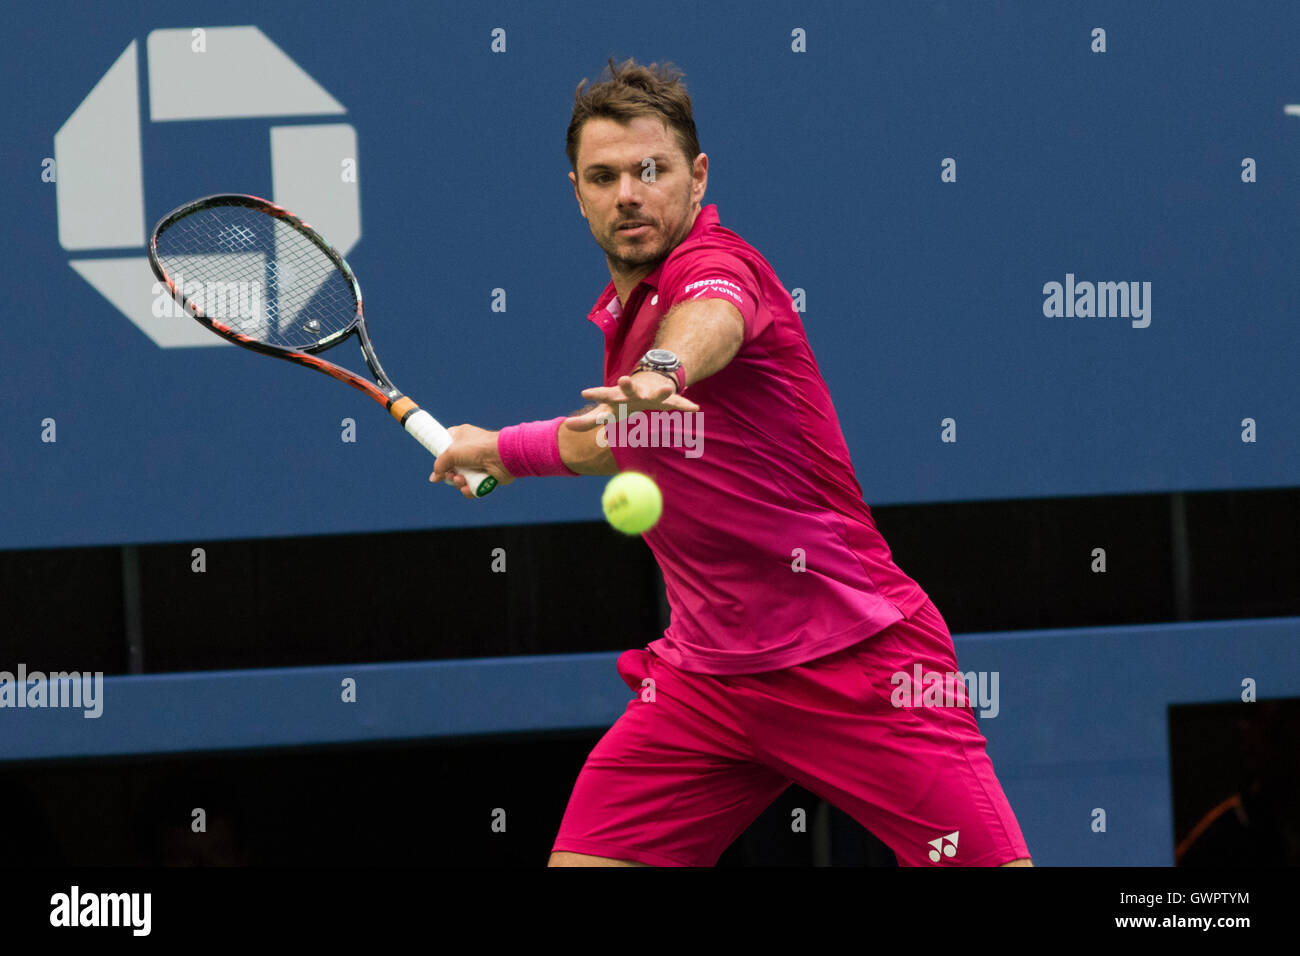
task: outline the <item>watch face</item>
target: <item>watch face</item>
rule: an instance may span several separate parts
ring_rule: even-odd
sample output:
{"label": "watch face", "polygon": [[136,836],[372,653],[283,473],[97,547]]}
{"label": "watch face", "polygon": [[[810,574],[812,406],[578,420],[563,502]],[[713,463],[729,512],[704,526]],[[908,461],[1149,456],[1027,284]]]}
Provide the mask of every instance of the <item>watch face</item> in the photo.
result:
{"label": "watch face", "polygon": [[676,365],[678,361],[677,356],[673,352],[663,349],[651,349],[646,353],[645,358],[647,361],[656,365],[664,365],[671,366]]}

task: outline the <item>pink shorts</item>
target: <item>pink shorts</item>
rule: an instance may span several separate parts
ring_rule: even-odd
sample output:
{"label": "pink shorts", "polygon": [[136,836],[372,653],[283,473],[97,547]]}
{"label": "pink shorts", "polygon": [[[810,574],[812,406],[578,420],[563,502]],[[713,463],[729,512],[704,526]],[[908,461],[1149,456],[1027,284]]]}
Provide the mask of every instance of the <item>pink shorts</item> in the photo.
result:
{"label": "pink shorts", "polygon": [[894,851],[901,865],[994,866],[1029,856],[1020,828],[999,783],[960,680],[945,682],[954,692],[939,705],[922,705],[921,687],[915,687],[915,706],[895,706],[893,699],[913,680],[917,663],[924,673],[955,674],[958,670],[949,629],[931,601],[913,615],[847,649],[784,670],[748,675],[716,676],[678,670],[647,650],[628,650],[620,656],[616,669],[636,695],[589,755],[575,785],[552,849],[658,865],[713,866],[721,854],[792,782],[847,812]]}

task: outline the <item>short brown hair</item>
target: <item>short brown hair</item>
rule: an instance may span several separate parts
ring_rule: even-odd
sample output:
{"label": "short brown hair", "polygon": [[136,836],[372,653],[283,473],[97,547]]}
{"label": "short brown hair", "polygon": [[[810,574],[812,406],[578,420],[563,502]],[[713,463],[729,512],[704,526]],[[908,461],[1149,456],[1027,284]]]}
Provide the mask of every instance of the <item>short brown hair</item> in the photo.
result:
{"label": "short brown hair", "polygon": [[659,116],[674,133],[689,162],[693,162],[700,150],[690,99],[682,79],[683,73],[671,63],[639,65],[631,58],[616,66],[611,56],[607,70],[609,77],[593,85],[584,93],[583,88],[588,81],[584,78],[576,87],[573,111],[566,138],[566,153],[575,173],[579,136],[586,121],[594,117],[609,118],[624,124],[638,116]]}

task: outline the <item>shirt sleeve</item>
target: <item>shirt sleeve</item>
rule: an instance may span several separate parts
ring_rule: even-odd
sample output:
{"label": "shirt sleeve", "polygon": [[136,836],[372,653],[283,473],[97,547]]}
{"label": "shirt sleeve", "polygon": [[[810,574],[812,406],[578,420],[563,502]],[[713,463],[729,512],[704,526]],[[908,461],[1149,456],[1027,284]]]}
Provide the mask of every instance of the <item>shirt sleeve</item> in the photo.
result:
{"label": "shirt sleeve", "polygon": [[762,306],[757,279],[743,259],[729,252],[706,248],[693,251],[666,266],[661,276],[661,294],[666,294],[669,308],[685,301],[714,298],[729,302],[738,309],[745,323],[744,343],[748,343],[760,334],[771,322],[770,311]]}

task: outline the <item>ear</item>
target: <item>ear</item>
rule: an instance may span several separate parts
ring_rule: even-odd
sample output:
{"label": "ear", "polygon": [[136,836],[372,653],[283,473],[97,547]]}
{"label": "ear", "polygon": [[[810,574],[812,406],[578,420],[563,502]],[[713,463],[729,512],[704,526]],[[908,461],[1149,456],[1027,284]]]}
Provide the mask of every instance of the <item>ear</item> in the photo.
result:
{"label": "ear", "polygon": [[708,159],[707,154],[701,153],[695,158],[692,168],[692,181],[691,198],[693,203],[701,203],[707,189],[708,169]]}
{"label": "ear", "polygon": [[576,175],[571,171],[568,175],[574,189],[575,199],[577,200],[580,212],[584,219],[587,218],[585,207],[579,192]]}

